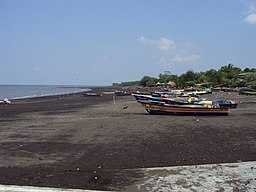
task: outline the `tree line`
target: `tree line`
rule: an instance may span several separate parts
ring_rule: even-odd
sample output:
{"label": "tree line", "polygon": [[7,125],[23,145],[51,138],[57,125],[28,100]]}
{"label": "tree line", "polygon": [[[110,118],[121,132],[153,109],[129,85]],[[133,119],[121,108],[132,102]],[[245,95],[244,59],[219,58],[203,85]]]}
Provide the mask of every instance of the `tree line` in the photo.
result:
{"label": "tree line", "polygon": [[142,79],[138,81],[123,82],[119,84],[115,83],[113,85],[131,86],[135,86],[154,87],[158,83],[162,83],[160,84],[166,85],[170,82],[174,82],[176,85],[176,87],[184,87],[193,86],[196,84],[206,84],[209,86],[215,86],[238,87],[249,87],[256,88],[256,68],[246,68],[242,70],[241,68],[237,67],[232,64],[230,64],[223,66],[219,70],[212,69],[208,70],[204,72],[194,72],[193,70],[189,70],[181,75],[172,74],[169,70],[159,74],[158,78],[154,77],[146,76],[142,77]]}

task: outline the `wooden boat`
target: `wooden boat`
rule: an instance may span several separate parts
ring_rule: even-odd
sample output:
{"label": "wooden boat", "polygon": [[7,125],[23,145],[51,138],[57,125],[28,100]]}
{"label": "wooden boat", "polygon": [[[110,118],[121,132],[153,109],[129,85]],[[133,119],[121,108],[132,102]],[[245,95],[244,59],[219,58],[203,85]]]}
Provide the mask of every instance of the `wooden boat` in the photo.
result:
{"label": "wooden boat", "polygon": [[89,97],[93,96],[92,97],[98,96],[102,96],[102,94],[94,93],[82,93],[83,96],[91,96]]}
{"label": "wooden boat", "polygon": [[221,99],[223,100],[214,100],[213,103],[214,105],[214,103],[217,104],[222,108],[233,108],[231,109],[237,108],[238,104],[238,102],[233,100],[227,100]]}
{"label": "wooden boat", "polygon": [[151,101],[137,101],[142,104],[142,105],[145,109],[147,113],[152,114],[168,114],[187,115],[228,115],[228,114],[230,110],[229,108],[221,108],[217,106],[211,105],[192,105],[194,104],[188,105],[173,105],[167,104],[163,102]]}
{"label": "wooden boat", "polygon": [[199,91],[186,92],[187,95],[193,95],[194,96],[199,95],[212,94],[212,90],[210,89],[207,89]]}
{"label": "wooden boat", "polygon": [[133,94],[133,95],[137,101],[143,100],[154,101],[165,102],[166,104],[177,105],[192,105],[190,104],[199,105],[218,105],[222,108],[237,108],[238,103],[236,102],[238,101],[228,100],[223,100],[225,99],[219,100],[212,100],[214,101],[204,99],[202,98],[191,97],[187,99],[177,97],[175,98],[170,98],[160,97],[155,97],[148,95],[141,95]]}
{"label": "wooden boat", "polygon": [[180,97],[176,95],[168,95],[168,97],[162,96],[161,94],[159,95],[154,94],[152,95],[146,95],[136,94],[132,94],[135,98],[138,101],[142,100],[157,101],[161,101],[167,103],[167,104],[180,105],[192,104],[195,101],[201,101],[204,99],[194,97],[190,97],[191,101],[188,101],[188,99],[181,97]]}
{"label": "wooden boat", "polygon": [[127,96],[133,94],[131,92],[123,91],[117,91],[116,89],[115,94],[117,96]]}
{"label": "wooden boat", "polygon": [[256,90],[254,89],[244,88],[246,89],[241,89],[239,90],[239,94],[244,95],[256,95]]}
{"label": "wooden boat", "polygon": [[160,101],[161,100],[161,96],[160,95],[156,95],[154,96],[150,95],[136,94],[132,94],[137,101],[142,100],[153,100]]}

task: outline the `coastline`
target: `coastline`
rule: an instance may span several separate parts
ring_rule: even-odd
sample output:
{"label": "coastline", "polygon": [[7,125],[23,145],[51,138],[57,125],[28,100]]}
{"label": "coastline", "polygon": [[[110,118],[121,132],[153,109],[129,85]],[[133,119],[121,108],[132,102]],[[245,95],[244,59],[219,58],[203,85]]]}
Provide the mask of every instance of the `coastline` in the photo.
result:
{"label": "coastline", "polygon": [[[4,104],[0,105],[0,117],[9,117],[15,115],[21,114],[22,113],[35,112],[56,110],[71,110],[77,108],[81,108],[81,107],[86,105],[87,106],[95,104],[102,102],[105,102],[112,98],[105,96],[106,97],[96,98],[89,98],[85,100],[84,96],[82,94],[86,92],[82,91],[81,92],[65,94],[52,95],[46,96],[34,97],[17,99],[13,99],[11,100],[11,104],[8,105],[10,106],[5,106]],[[103,91],[113,90],[113,88],[111,87],[91,87],[90,90],[86,91],[87,92],[94,92],[99,93]]]}
{"label": "coastline", "polygon": [[10,100],[15,100],[26,99],[46,97],[71,94],[79,93],[92,90],[88,87],[94,87],[92,86],[73,86],[53,85],[0,85],[0,101],[6,98]]}
{"label": "coastline", "polygon": [[[239,103],[238,108],[232,111],[228,117],[199,116],[174,116],[148,115],[132,96],[117,97],[114,105],[112,95],[104,95],[100,97],[85,97],[80,94],[71,94],[66,97],[58,96],[20,100],[6,106],[0,105],[0,125],[1,129],[0,142],[0,184],[7,184],[87,189],[116,190],[122,190],[145,176],[138,168],[145,168],[173,166],[196,165],[218,163],[233,163],[239,160],[244,162],[256,160],[255,152],[256,148],[256,137],[255,126],[256,104],[255,97],[246,96],[233,93],[221,92],[206,96],[212,98],[224,98],[237,99]],[[118,87],[102,87],[98,88],[92,88],[91,92],[97,93],[114,91]]]}

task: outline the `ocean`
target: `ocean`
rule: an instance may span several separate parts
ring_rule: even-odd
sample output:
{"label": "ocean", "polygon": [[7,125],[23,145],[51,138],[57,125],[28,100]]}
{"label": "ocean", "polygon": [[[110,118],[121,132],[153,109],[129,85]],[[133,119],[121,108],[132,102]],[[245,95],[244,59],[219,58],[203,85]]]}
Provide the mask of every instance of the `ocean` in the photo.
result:
{"label": "ocean", "polygon": [[37,97],[48,96],[64,94],[76,93],[91,90],[88,88],[80,88],[83,86],[73,86],[53,85],[0,85],[0,100],[1,100],[5,99],[3,98],[14,99],[30,98]]}

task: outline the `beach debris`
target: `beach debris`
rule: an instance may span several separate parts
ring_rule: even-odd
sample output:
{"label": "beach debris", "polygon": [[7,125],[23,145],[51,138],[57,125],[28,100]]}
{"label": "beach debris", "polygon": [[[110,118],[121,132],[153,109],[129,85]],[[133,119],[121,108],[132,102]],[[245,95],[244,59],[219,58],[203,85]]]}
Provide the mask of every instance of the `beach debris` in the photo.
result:
{"label": "beach debris", "polygon": [[93,178],[96,180],[99,178],[96,176]]}
{"label": "beach debris", "polygon": [[123,109],[127,109],[129,107],[127,106],[123,106]]}
{"label": "beach debris", "polygon": [[81,169],[79,168],[75,169],[78,171]]}
{"label": "beach debris", "polygon": [[238,160],[235,162],[239,163],[242,163],[242,160]]}
{"label": "beach debris", "polygon": [[198,122],[199,122],[199,119],[195,120]]}

